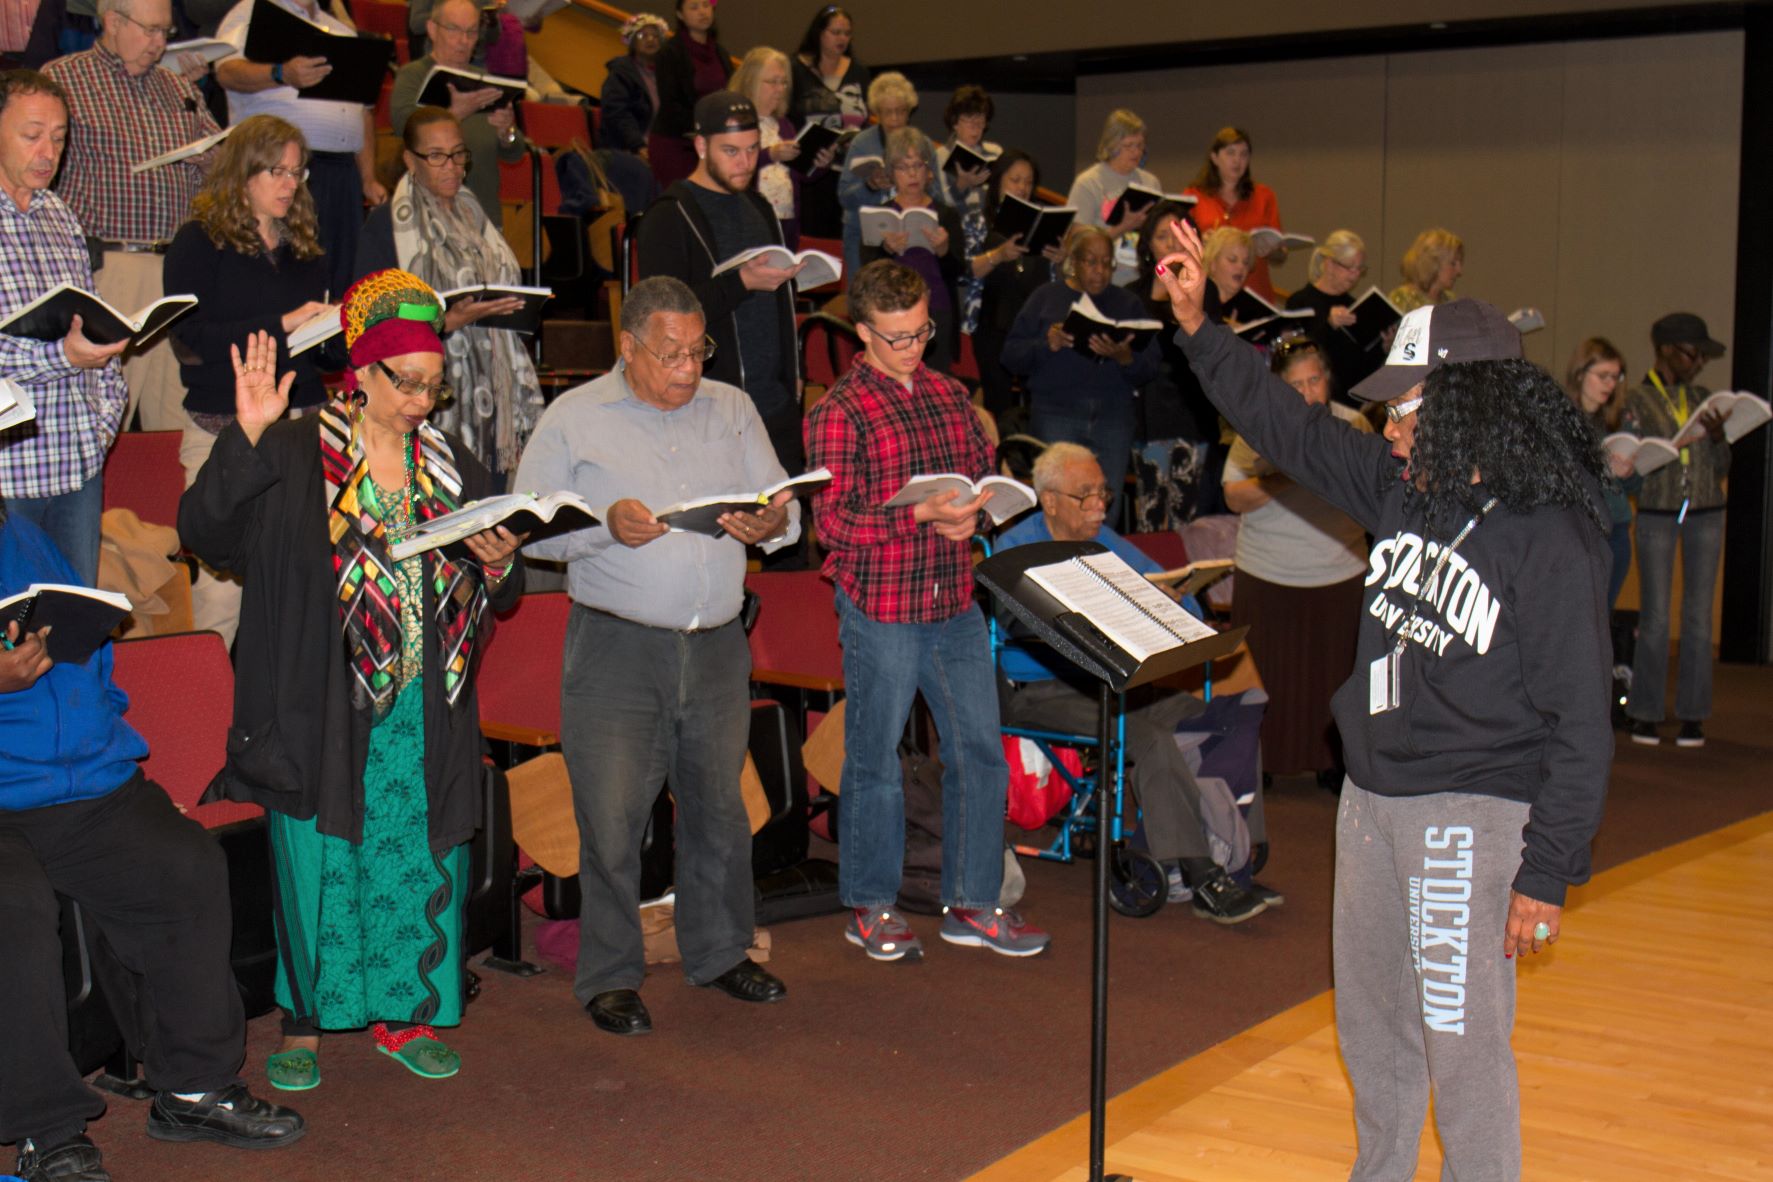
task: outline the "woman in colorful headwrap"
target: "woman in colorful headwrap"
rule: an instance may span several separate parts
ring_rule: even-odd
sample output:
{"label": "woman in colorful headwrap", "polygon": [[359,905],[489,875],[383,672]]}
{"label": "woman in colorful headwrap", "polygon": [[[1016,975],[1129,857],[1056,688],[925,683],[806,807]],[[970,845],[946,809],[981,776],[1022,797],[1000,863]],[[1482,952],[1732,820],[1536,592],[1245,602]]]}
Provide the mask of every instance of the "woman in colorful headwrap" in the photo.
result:
{"label": "woman in colorful headwrap", "polygon": [[304,420],[282,420],[294,375],[275,373],[276,341],[261,331],[233,351],[237,413],[180,503],[179,536],[205,561],[243,576],[245,587],[228,758],[210,793],[266,809],[273,854],[279,1002],[285,1009],[283,1045],[266,1064],[272,1085],[291,1091],[319,1083],[319,1032],[370,1027],[379,1048],[425,1078],[453,1076],[460,1062],[434,1028],[459,1024],[463,1000],[462,910],[468,871],[467,844],[481,811],[481,745],[473,677],[497,608],[509,606],[521,592],[520,538],[501,528],[468,538],[464,551],[434,550],[395,562],[388,548],[415,525],[489,493],[489,475],[471,453],[425,421],[445,396],[441,303],[431,289],[410,273],[390,269],[364,277],[346,293],[342,310],[351,392]]}
{"label": "woman in colorful headwrap", "polygon": [[618,34],[628,52],[606,62],[606,78],[600,93],[601,116],[598,147],[636,153],[644,158],[648,155],[647,138],[658,103],[656,60],[672,30],[664,19],[652,13],[638,13],[622,25]]}

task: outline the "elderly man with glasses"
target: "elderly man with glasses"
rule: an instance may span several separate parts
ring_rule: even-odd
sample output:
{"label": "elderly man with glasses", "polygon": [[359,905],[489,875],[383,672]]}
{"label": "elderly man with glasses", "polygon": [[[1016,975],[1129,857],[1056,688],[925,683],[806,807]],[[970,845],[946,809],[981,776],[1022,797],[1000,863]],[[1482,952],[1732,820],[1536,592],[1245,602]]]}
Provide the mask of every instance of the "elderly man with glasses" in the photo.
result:
{"label": "elderly man with glasses", "polygon": [[[1245,888],[1214,861],[1200,818],[1200,788],[1174,736],[1179,723],[1203,713],[1203,703],[1185,692],[1140,692],[1127,703],[1126,752],[1131,766],[1129,783],[1139,801],[1147,847],[1169,872],[1171,902],[1191,902],[1197,915],[1225,925],[1243,922],[1284,899],[1266,888]],[[998,537],[999,549],[1047,541],[1098,541],[1143,575],[1159,573],[1160,565],[1103,523],[1112,496],[1096,456],[1082,445],[1061,442],[1049,446],[1035,462],[1033,480],[1041,507]],[[1010,684],[1003,717],[1012,725],[1090,734],[1097,727],[1097,685],[1039,646],[1010,643],[1002,659],[1002,673]],[[1260,806],[1250,816],[1253,842],[1265,840]],[[1201,616],[1200,606],[1187,596],[1182,603],[1191,613]]]}
{"label": "elderly man with glasses", "polygon": [[[220,130],[185,72],[161,67],[168,39],[176,33],[170,0],[99,0],[101,33],[94,47],[50,63],[44,70],[68,95],[70,129],[58,193],[99,250],[94,252],[96,295],[129,314],[163,296],[162,258],[172,237],[187,216],[206,169],[209,153],[135,173],[133,167]],[[122,367],[130,398],[125,423],[139,404],[144,430],[178,429],[184,425],[183,390],[172,345],[164,337],[130,353]]]}
{"label": "elderly man with glasses", "polygon": [[[496,216],[500,212],[498,163],[522,160],[527,147],[517,129],[514,107],[497,87],[450,87],[448,109],[460,125],[470,160],[465,185],[485,211]],[[432,7],[425,23],[430,51],[397,70],[390,98],[390,121],[395,135],[403,135],[408,120],[418,105],[426,80],[435,66],[466,70],[476,69],[473,60],[481,32],[481,10],[475,0],[446,0]]]}
{"label": "elderly man with glasses", "polygon": [[565,641],[561,742],[570,773],[581,840],[580,946],[574,993],[600,1029],[623,1036],[648,1033],[653,1023],[638,991],[646,972],[638,908],[640,848],[654,801],[667,781],[676,804],[676,934],[688,980],[748,1002],[775,1002],[787,994],[784,984],[747,958],[755,924],[750,829],[739,786],[749,733],[749,648],[740,618],[747,545],[774,551],[799,537],[799,510],[785,491],[754,512],[727,514],[717,536],[670,530],[654,514],[677,502],[768,487],[785,478],[755,409],[742,390],[701,376],[715,350],[695,294],[681,281],[660,275],[637,283],[621,305],[620,368],[560,397],[544,414],[519,465],[515,487],[546,492],[569,488],[605,510],[597,527],[530,544],[528,554],[567,563],[572,610]]}

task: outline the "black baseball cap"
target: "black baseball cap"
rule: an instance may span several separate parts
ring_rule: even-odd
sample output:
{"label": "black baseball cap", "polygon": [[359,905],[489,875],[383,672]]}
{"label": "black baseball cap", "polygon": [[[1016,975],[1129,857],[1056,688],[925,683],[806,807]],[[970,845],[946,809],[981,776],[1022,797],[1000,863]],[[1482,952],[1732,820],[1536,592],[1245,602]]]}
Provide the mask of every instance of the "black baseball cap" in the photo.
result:
{"label": "black baseball cap", "polygon": [[1444,363],[1518,359],[1522,357],[1520,333],[1495,306],[1475,299],[1461,298],[1449,302],[1422,307],[1407,313],[1399,324],[1386,364],[1351,389],[1352,396],[1367,401],[1388,402],[1406,393]]}
{"label": "black baseball cap", "polygon": [[1702,356],[1713,359],[1723,356],[1726,350],[1723,344],[1710,338],[1707,326],[1703,319],[1693,313],[1677,312],[1662,317],[1652,326],[1651,333],[1653,345],[1689,345],[1697,348]]}
{"label": "black baseball cap", "polygon": [[742,95],[731,91],[720,90],[710,93],[699,100],[694,109],[694,133],[705,137],[726,133],[755,130],[759,127],[758,115],[752,102]]}

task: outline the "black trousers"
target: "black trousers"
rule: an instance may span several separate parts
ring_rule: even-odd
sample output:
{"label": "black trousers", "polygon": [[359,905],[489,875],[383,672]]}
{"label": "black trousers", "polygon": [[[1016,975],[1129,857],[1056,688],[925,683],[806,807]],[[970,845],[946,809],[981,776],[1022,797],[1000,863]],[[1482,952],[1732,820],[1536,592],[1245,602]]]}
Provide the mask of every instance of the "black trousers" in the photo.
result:
{"label": "black trousers", "polygon": [[164,792],[138,773],[120,788],[97,799],[0,814],[0,1144],[29,1137],[48,1145],[78,1133],[105,1109],[103,1098],[86,1086],[70,1053],[56,891],[80,904],[125,967],[141,977],[147,1083],[158,1090],[201,1093],[238,1083],[244,1037],[244,1011],[230,966],[231,916],[225,855],[200,825],[179,813]]}
{"label": "black trousers", "polygon": [[356,277],[356,251],[365,218],[362,180],[355,154],[340,152],[314,152],[310,156],[308,188],[315,207],[320,242],[325,252],[331,301],[339,302]]}

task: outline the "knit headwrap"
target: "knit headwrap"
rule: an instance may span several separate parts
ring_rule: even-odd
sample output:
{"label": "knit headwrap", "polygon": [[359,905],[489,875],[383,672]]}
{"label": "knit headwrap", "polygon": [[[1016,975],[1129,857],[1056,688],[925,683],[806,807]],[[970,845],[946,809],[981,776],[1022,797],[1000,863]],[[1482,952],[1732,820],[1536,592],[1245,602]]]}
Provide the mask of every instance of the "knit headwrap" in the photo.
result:
{"label": "knit headwrap", "polygon": [[671,34],[671,28],[664,19],[652,13],[637,13],[621,26],[619,35],[625,46],[631,47],[641,31],[648,27],[655,27],[659,32],[662,39],[668,39]]}
{"label": "knit headwrap", "polygon": [[347,389],[354,388],[354,370],[388,358],[414,353],[444,353],[439,332],[444,312],[442,301],[425,282],[409,272],[397,269],[387,269],[366,275],[345,292],[340,313],[351,369],[346,376]]}

